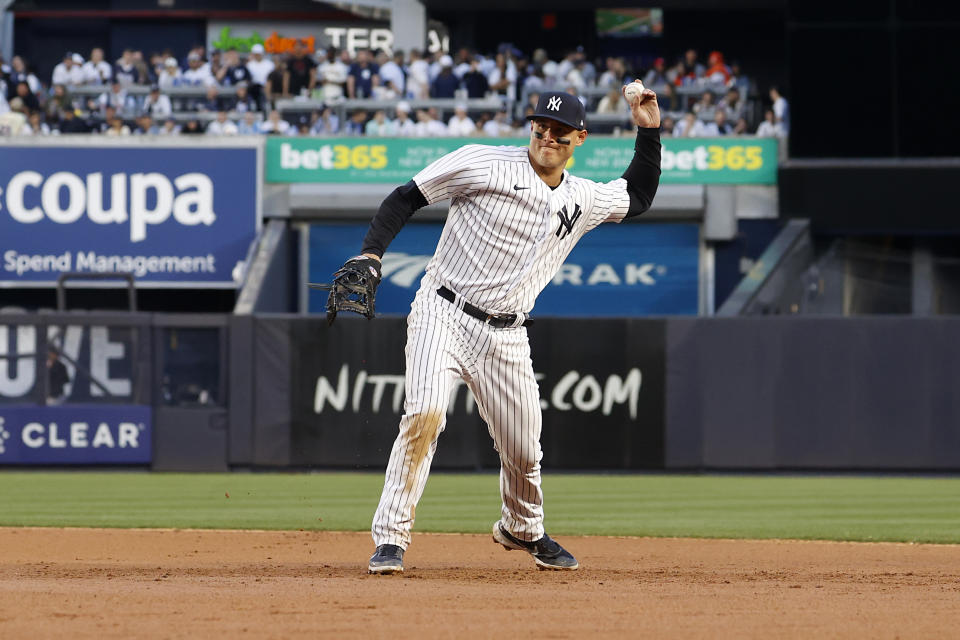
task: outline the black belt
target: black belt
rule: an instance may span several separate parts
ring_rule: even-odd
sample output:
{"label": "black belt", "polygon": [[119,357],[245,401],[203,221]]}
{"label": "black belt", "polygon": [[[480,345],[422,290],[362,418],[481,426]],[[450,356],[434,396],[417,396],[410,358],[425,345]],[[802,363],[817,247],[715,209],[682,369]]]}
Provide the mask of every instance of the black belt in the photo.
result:
{"label": "black belt", "polygon": [[[487,324],[496,328],[504,328],[513,327],[517,319],[517,314],[490,314],[464,300],[462,310],[469,315]],[[456,304],[456,294],[444,286],[437,289],[437,294],[441,297],[450,302]],[[527,319],[520,325],[526,327],[532,325],[534,321],[531,319]]]}

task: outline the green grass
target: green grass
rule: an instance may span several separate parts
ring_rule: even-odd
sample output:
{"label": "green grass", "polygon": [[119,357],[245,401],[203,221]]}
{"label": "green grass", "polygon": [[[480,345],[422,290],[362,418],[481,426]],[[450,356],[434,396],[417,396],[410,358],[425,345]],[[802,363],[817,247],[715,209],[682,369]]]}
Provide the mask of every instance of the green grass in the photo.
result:
{"label": "green grass", "polygon": [[[588,534],[613,535],[816,539],[960,543],[960,478],[616,475],[547,475],[544,480],[548,532],[559,535]],[[32,526],[232,528],[331,530],[367,530],[382,486],[382,474],[357,473],[276,474],[268,473],[201,474],[58,472],[5,472],[0,472],[0,526]],[[494,474],[441,474],[432,474],[417,513],[416,531],[485,533],[499,514],[498,480]]]}

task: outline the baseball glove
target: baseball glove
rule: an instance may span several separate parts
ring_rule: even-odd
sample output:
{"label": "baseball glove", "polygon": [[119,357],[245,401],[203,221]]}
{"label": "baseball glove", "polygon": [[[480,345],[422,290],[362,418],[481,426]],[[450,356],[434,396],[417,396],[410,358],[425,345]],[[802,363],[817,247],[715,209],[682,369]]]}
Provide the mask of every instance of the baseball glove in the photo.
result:
{"label": "baseball glove", "polygon": [[375,299],[376,289],[381,279],[380,261],[361,255],[350,259],[334,274],[332,284],[310,284],[309,287],[329,290],[326,308],[328,324],[332,325],[339,311],[349,311],[360,314],[371,320],[375,314]]}

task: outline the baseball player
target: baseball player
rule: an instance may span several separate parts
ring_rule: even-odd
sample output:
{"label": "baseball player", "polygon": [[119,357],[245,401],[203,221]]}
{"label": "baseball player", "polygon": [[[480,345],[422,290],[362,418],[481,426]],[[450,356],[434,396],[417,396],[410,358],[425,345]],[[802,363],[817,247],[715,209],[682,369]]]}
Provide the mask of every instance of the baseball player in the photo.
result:
{"label": "baseball player", "polygon": [[388,464],[382,496],[373,519],[372,534],[377,548],[367,567],[372,574],[402,573],[404,552],[410,543],[415,510],[425,486],[438,438],[445,427],[448,401],[458,377],[469,385],[501,459],[500,488],[502,499],[501,517],[493,526],[493,540],[508,549],[530,552],[538,568],[576,570],[578,560],[544,532],[540,464],[541,407],[526,330],[535,301],[583,234],[604,222],[618,222],[648,210],[655,195],[660,175],[659,110],[655,93],[646,88],[631,102],[632,116],[638,128],[634,158],[621,178],[605,184],[571,176],[564,167],[587,136],[584,107],[576,96],[560,92],[542,93],[533,116],[528,147],[467,145],[435,161],[385,198],[365,237],[361,255],[351,259],[338,274],[372,275],[371,300],[379,279],[379,261],[386,248],[414,212],[431,203],[451,199],[448,216],[435,253],[428,265],[408,316],[404,413]]}

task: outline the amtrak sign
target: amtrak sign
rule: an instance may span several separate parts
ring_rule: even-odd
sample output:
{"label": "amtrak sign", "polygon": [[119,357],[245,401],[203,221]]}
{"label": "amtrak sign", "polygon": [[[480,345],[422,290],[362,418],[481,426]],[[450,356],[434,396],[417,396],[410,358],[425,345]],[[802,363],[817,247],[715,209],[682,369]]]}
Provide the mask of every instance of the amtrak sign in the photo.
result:
{"label": "amtrak sign", "polygon": [[[640,224],[628,223],[604,224],[584,235],[537,300],[532,316],[625,317],[651,315],[697,315],[699,308],[700,239],[698,224]],[[442,224],[408,224],[393,241],[383,257],[382,280],[377,292],[377,313],[406,314],[440,236]],[[344,253],[359,244],[366,230],[366,225],[316,225],[310,228],[309,281],[324,282],[353,253]],[[325,313],[326,295],[321,292],[310,292],[308,302],[310,312]]]}

